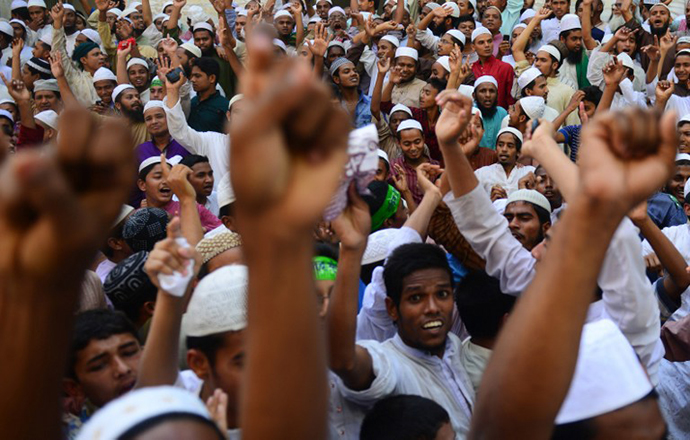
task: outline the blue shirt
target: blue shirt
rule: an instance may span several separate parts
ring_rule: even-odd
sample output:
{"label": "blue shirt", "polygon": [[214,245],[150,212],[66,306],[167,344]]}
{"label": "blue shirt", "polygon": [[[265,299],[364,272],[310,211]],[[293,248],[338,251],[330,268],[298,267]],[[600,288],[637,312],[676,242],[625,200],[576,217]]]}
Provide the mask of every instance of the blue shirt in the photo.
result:
{"label": "blue shirt", "polygon": [[[354,124],[354,128],[360,128],[372,123],[370,122],[372,121],[371,108],[371,97],[360,92],[358,102],[355,108],[354,114],[352,119]],[[347,110],[345,101],[341,101],[341,105]]]}
{"label": "blue shirt", "polygon": [[576,162],[580,141],[581,125],[572,125],[568,126],[565,126],[558,131],[565,136],[565,142],[569,148],[569,156],[572,162]]}
{"label": "blue shirt", "polygon": [[657,192],[648,199],[648,214],[654,223],[661,229],[672,226],[681,225],[687,223],[688,219],[682,206],[675,197],[670,194],[662,192]]}
{"label": "blue shirt", "polygon": [[508,113],[504,108],[497,106],[496,111],[492,116],[481,115],[482,117],[484,129],[484,133],[479,146],[495,150],[496,148],[496,143],[497,135],[501,128],[501,122]]}

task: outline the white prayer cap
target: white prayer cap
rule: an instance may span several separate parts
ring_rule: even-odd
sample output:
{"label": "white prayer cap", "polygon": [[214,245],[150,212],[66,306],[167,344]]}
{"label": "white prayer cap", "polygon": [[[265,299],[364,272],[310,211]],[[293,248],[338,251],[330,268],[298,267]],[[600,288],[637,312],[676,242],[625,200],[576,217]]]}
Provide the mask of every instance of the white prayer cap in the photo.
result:
{"label": "white prayer cap", "polygon": [[[308,24],[315,23],[320,23],[322,20],[320,16],[316,14],[310,18],[308,22]],[[238,16],[240,15],[238,12]],[[245,14],[246,16],[246,13]]]}
{"label": "white prayer cap", "polygon": [[46,2],[45,4],[44,0],[29,0],[27,4],[27,7],[39,7],[46,8],[47,10]]}
{"label": "white prayer cap", "polygon": [[426,4],[425,7],[427,7],[431,10],[441,7],[442,6],[438,3],[434,2],[430,2]]}
{"label": "white prayer cap", "polygon": [[284,9],[279,11],[274,14],[274,20],[276,20],[281,17],[287,17],[292,18],[292,16],[289,11],[288,11]]}
{"label": "white prayer cap", "polygon": [[107,9],[106,14],[113,14],[117,17],[119,18],[122,13],[122,11],[118,8],[112,8],[108,10]]}
{"label": "white prayer cap", "polygon": [[162,6],[161,11],[163,11],[169,6],[173,6],[174,4],[174,2],[172,1],[166,1]]}
{"label": "white prayer cap", "polygon": [[379,158],[384,160],[384,161],[390,165],[390,162],[388,154],[383,150],[379,148],[378,150],[377,148],[377,153]]}
{"label": "white prayer cap", "polygon": [[483,75],[476,79],[474,85],[475,90],[479,85],[486,83],[490,83],[494,85],[494,86],[498,88],[498,84],[497,81],[493,76],[489,75]]}
{"label": "white prayer cap", "polygon": [[679,36],[676,42],[676,45],[685,44],[690,44],[690,36],[681,36],[680,38]]}
{"label": "white prayer cap", "polygon": [[343,51],[346,51],[346,49],[343,43],[339,41],[334,40],[330,42],[329,42],[327,46],[327,52],[333,47],[339,47],[343,49]]}
{"label": "white prayer cap", "polygon": [[480,36],[485,34],[491,36],[492,35],[490,31],[486,28],[481,26],[479,27],[478,27],[472,32],[471,37],[471,41],[474,42],[476,38]]}
{"label": "white prayer cap", "polygon": [[495,9],[499,14],[500,15],[502,11],[497,7],[492,5],[488,6],[485,10],[485,11],[491,9]]}
{"label": "white prayer cap", "polygon": [[513,25],[512,31],[519,28],[526,29],[527,27],[528,26],[524,23],[519,23],[514,26]]}
{"label": "white prayer cap", "polygon": [[483,122],[483,117],[480,110],[476,107],[472,107],[472,115],[478,115]]}
{"label": "white prayer cap", "polygon": [[358,13],[360,13],[365,21],[368,21],[369,18],[372,14],[369,12],[361,11]]}
{"label": "white prayer cap", "polygon": [[248,16],[248,12],[247,9],[238,9],[237,14],[237,16],[242,16],[246,17]]}
{"label": "white prayer cap", "polygon": [[531,67],[527,69],[518,77],[517,82],[521,91],[523,89],[531,83],[538,77],[543,75],[541,71],[535,67]]}
{"label": "white prayer cap", "polygon": [[550,44],[545,44],[540,47],[537,52],[542,51],[546,52],[555,58],[556,58],[556,60],[560,62],[562,58],[560,51],[554,46]]}
{"label": "white prayer cap", "polygon": [[17,106],[16,102],[11,98],[2,98],[4,99],[0,99],[0,105],[5,104],[12,104],[16,106]]}
{"label": "white prayer cap", "polygon": [[11,10],[13,11],[16,9],[23,8],[27,8],[28,6],[27,2],[23,0],[13,0],[11,4]]}
{"label": "white prayer cap", "polygon": [[34,83],[34,93],[41,91],[45,91],[58,92],[59,94],[60,90],[56,79],[49,79],[47,80],[36,80]]}
{"label": "white prayer cap", "polygon": [[230,180],[230,173],[225,173],[218,183],[217,190],[217,197],[219,209],[234,202],[236,199]]}
{"label": "white prayer cap", "polygon": [[1,32],[12,37],[14,37],[14,30],[10,24],[6,21],[0,21],[0,32]]}
{"label": "white prayer cap", "polygon": [[686,49],[688,48],[678,51],[675,55],[675,59],[676,58],[682,55],[686,56],[690,56],[690,49]]}
{"label": "white prayer cap", "polygon": [[690,123],[690,113],[687,113],[679,120],[678,125],[679,126],[686,123]]}
{"label": "white prayer cap", "polygon": [[34,118],[39,121],[44,125],[55,130],[59,129],[58,128],[58,115],[55,111],[51,110],[45,110],[35,115]]}
{"label": "white prayer cap", "polygon": [[690,179],[688,179],[685,184],[684,187],[684,198],[687,198],[690,193]]}
{"label": "white prayer cap", "polygon": [[448,34],[461,42],[464,47],[466,43],[466,38],[464,34],[460,31],[456,29],[452,29],[446,32],[446,34]]}
{"label": "white prayer cap", "polygon": [[342,15],[346,15],[345,11],[341,7],[337,6],[330,8],[328,12],[328,17],[329,17],[334,13],[338,12],[342,14]]}
{"label": "white prayer cap", "polygon": [[551,214],[551,207],[548,199],[538,191],[529,189],[520,189],[510,194],[507,200],[506,206],[511,203],[519,201],[524,201],[532,203],[544,209]]}
{"label": "white prayer cap", "polygon": [[247,292],[248,284],[247,267],[242,265],[232,265],[219,268],[202,279],[195,289],[182,322],[186,336],[201,337],[226,332],[243,330],[247,324]]}
{"label": "white prayer cap", "polygon": [[163,13],[159,13],[153,17],[153,20],[154,22],[159,19],[169,19],[169,17],[168,15]]}
{"label": "white prayer cap", "polygon": [[388,228],[379,230],[369,235],[366,248],[362,258],[361,264],[364,265],[384,260],[388,252],[388,248],[389,244],[397,234],[399,230],[394,228]]}
{"label": "white prayer cap", "polygon": [[138,12],[135,8],[129,7],[128,7],[122,11],[119,18],[125,18],[134,13]]}
{"label": "white prayer cap", "polygon": [[475,11],[476,11],[477,7],[477,0],[469,0],[469,2],[472,6]]}
{"label": "white prayer cap", "polygon": [[413,117],[413,115],[410,108],[407,106],[403,104],[396,104],[391,110],[389,114],[389,118],[390,117],[396,112],[401,111],[407,114],[411,117]]}
{"label": "white prayer cap", "polygon": [[133,1],[135,2],[131,2],[128,7],[136,9],[138,7],[142,6],[142,3],[138,1]]}
{"label": "white prayer cap", "polygon": [[527,96],[529,97],[524,97],[519,100],[520,105],[522,109],[529,118],[535,120],[542,118],[545,110],[545,101],[543,97],[537,96]]}
{"label": "white prayer cap", "polygon": [[154,108],[159,108],[165,110],[163,101],[157,100],[149,100],[144,107],[143,112],[144,113],[148,110]]}
{"label": "white prayer cap", "polygon": [[592,323],[586,324],[583,329],[575,372],[565,399],[555,420],[555,424],[564,424],[587,419],[620,409],[641,399],[652,391],[652,386],[631,345],[612,321],[605,319]]}
{"label": "white prayer cap", "polygon": [[111,81],[117,81],[117,77],[111,70],[105,67],[101,67],[93,74],[93,83],[100,81],[106,80]]}
{"label": "white prayer cap", "polygon": [[282,40],[275,38],[273,40],[273,45],[280,48],[285,52],[287,53],[287,48],[285,44]]}
{"label": "white prayer cap", "polygon": [[204,21],[203,21],[196,23],[193,27],[193,32],[195,32],[199,30],[206,30],[210,32],[211,34],[215,34],[212,26],[208,23]]}
{"label": "white prayer cap", "polygon": [[243,94],[235,94],[230,100],[228,106],[228,111],[230,111],[233,105],[234,104],[244,98]]}
{"label": "white prayer cap", "polygon": [[0,110],[0,118],[4,117],[5,118],[9,119],[12,124],[14,124],[14,119],[9,111],[1,109]]}
{"label": "white prayer cap", "polygon": [[120,438],[124,433],[153,419],[168,415],[186,414],[206,420],[211,424],[211,417],[204,403],[194,394],[182,388],[171,386],[158,386],[139,389],[126,394],[112,401],[95,413],[88,422],[84,424],[77,437],[78,440],[110,440]]}
{"label": "white prayer cap", "polygon": [[536,11],[535,11],[532,9],[528,9],[524,11],[519,18],[519,22],[523,22],[527,20],[536,16]]}
{"label": "white prayer cap", "polygon": [[442,5],[442,6],[445,10],[446,9],[450,10],[450,16],[454,18],[458,18],[460,16],[460,12],[458,4],[453,2],[447,2]]}
{"label": "white prayer cap", "polygon": [[63,3],[63,8],[67,10],[72,10],[70,11],[76,12],[76,10],[73,5],[72,5],[68,3]]}
{"label": "white prayer cap", "polygon": [[192,41],[190,41],[183,44],[179,46],[184,49],[193,55],[198,58],[202,57],[202,53],[199,47],[195,45]]}
{"label": "white prayer cap", "polygon": [[149,70],[149,68],[148,64],[144,59],[133,57],[127,62],[126,69],[129,70],[132,66],[139,65],[140,65],[144,67],[148,70]]}
{"label": "white prayer cap", "polygon": [[25,22],[21,20],[15,19],[11,19],[9,22],[10,24],[14,23],[19,25],[23,27],[26,32],[28,32],[29,28]]}
{"label": "white prayer cap", "polygon": [[396,37],[392,35],[386,35],[381,38],[381,40],[389,41],[394,47],[398,48],[400,44],[399,39]]}
{"label": "white prayer cap", "polygon": [[657,6],[665,8],[669,13],[670,14],[671,12],[669,7],[664,3],[660,1],[652,6],[649,10],[651,14],[651,11]]}
{"label": "white prayer cap", "polygon": [[316,4],[317,3],[320,1],[324,1],[332,6],[333,5],[333,1],[331,0],[317,0]]}
{"label": "white prayer cap", "polygon": [[522,133],[518,130],[512,127],[507,126],[503,128],[497,133],[496,140],[498,143],[498,139],[502,134],[507,133],[509,133],[515,136],[519,141],[521,144],[523,141],[523,137]]}
{"label": "white prayer cap", "polygon": [[579,17],[575,14],[565,14],[561,20],[561,32],[565,32],[571,30],[582,29]]}
{"label": "white prayer cap", "polygon": [[675,162],[677,163],[681,161],[690,161],[690,154],[686,153],[679,153],[676,155]]}
{"label": "white prayer cap", "polygon": [[463,95],[471,99],[473,99],[474,87],[469,85],[462,84],[458,87],[458,91]]}
{"label": "white prayer cap", "polygon": [[624,67],[629,68],[634,70],[634,63],[632,59],[627,53],[623,52],[619,53],[621,54],[616,55],[617,59],[621,62]]}
{"label": "white prayer cap", "polygon": [[408,57],[414,59],[416,62],[418,59],[418,53],[416,49],[408,47],[398,47],[396,50],[395,54],[395,58],[402,57]]}
{"label": "white prayer cap", "polygon": [[110,228],[114,228],[127,217],[130,213],[134,211],[134,209],[131,205],[124,204],[122,207],[120,212],[118,216]]}
{"label": "white prayer cap", "polygon": [[404,130],[412,129],[416,129],[422,132],[423,134],[423,129],[421,123],[418,121],[414,119],[408,119],[401,122],[398,127],[397,130],[398,133]]}
{"label": "white prayer cap", "polygon": [[102,41],[97,31],[87,28],[80,31],[80,34],[84,35],[86,38],[100,46],[102,43]]}
{"label": "white prayer cap", "polygon": [[121,84],[117,86],[116,86],[111,95],[112,101],[114,102],[116,101],[118,96],[124,91],[128,89],[134,89],[134,87],[130,84]]}
{"label": "white prayer cap", "polygon": [[[162,163],[161,162],[160,154],[155,156],[151,156],[140,163],[138,170],[139,173],[146,168],[154,164]],[[182,156],[176,155],[170,158],[166,158],[166,163],[172,166],[177,165],[182,160]]]}
{"label": "white prayer cap", "polygon": [[450,72],[449,56],[441,56],[435,61],[438,63],[448,72]]}

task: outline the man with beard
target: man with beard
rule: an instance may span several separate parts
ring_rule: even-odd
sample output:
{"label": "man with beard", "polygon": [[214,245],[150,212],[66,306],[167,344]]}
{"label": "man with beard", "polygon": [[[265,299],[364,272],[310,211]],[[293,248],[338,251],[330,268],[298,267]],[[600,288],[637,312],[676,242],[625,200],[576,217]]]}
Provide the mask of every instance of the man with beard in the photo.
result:
{"label": "man with beard", "polygon": [[498,91],[498,85],[495,79],[491,76],[486,75],[478,78],[475,82],[473,96],[478,109],[480,110],[484,127],[484,134],[480,142],[480,147],[495,149],[495,146],[497,134],[501,127],[501,122],[508,113],[503,107],[498,107],[497,103]]}
{"label": "man with beard", "polygon": [[52,110],[58,113],[62,110],[62,101],[57,79],[52,79],[50,80],[39,80],[34,83],[33,95],[34,99],[34,105],[37,112],[48,110]]}
{"label": "man with beard", "polygon": [[[660,2],[651,7],[648,21],[650,32],[645,31],[636,21],[630,8],[622,11],[622,15],[626,21],[626,25],[632,29],[637,29],[637,47],[643,47],[655,44],[655,37],[659,39],[667,34],[671,23],[671,14],[668,6]],[[662,68],[659,77],[664,79],[672,69],[674,62],[673,58],[667,56],[663,61]],[[640,62],[643,70],[647,71],[651,61],[649,56],[644,52],[640,54]],[[675,53],[675,43],[668,53]]]}
{"label": "man with beard", "polygon": [[490,195],[492,200],[496,198],[505,198],[518,190],[518,181],[530,173],[535,171],[533,166],[525,166],[518,163],[523,141],[522,133],[514,127],[507,127],[500,130],[497,137],[495,148],[498,158],[498,162],[491,165],[479,168],[474,172],[480,185]]}
{"label": "man with beard", "polygon": [[164,153],[168,159],[177,156],[184,157],[190,154],[185,148],[172,138],[169,132],[163,101],[149,101],[144,107],[143,113],[144,121],[151,140],[143,143],[137,146],[136,152],[138,163],[141,163],[150,157],[159,156]]}
{"label": "man with beard", "polygon": [[193,30],[194,44],[201,50],[202,56],[215,60],[219,68],[219,73],[216,77],[216,80],[223,90],[226,97],[231,97],[235,95],[236,81],[237,78],[229,62],[219,56],[214,45],[215,37],[215,32],[210,24],[205,22],[201,22],[194,25]]}
{"label": "man with beard", "polygon": [[[457,5],[454,3],[447,3],[442,6],[435,8],[420,21],[417,27],[420,31],[424,31],[428,28],[437,38],[443,35],[450,30],[457,28],[460,14]],[[418,32],[416,37],[421,43],[423,37],[422,34],[427,34],[424,32]]]}
{"label": "man with beard", "polygon": [[[561,21],[561,32],[558,39],[568,48],[568,53],[559,70],[559,78],[564,84],[568,85],[574,89],[581,89],[590,85],[587,79],[587,72],[589,48],[598,46],[596,42],[591,36],[590,31],[584,31],[578,16],[574,14],[566,14]],[[584,9],[588,14],[589,8],[589,4]]]}
{"label": "man with beard", "polygon": [[66,49],[69,55],[71,56],[73,52],[76,45],[75,42],[78,34],[78,30],[76,26],[76,10],[71,4],[65,3],[63,5],[64,9],[63,26],[66,38]]}
{"label": "man with beard", "polygon": [[138,92],[131,84],[120,84],[112,91],[112,100],[114,104],[114,108],[128,121],[135,145],[141,144],[147,141],[149,138],[148,130],[144,121],[143,108]]}
{"label": "man with beard", "polygon": [[[157,51],[152,46],[147,45],[145,41],[138,39],[137,30],[132,19],[125,16],[118,16],[118,20],[115,23],[115,32],[116,41],[114,41],[113,34],[108,17],[109,4],[108,0],[95,0],[98,16],[97,30],[102,42],[104,48],[111,61],[111,64],[115,69],[117,60],[117,42],[118,41],[124,41],[130,38],[135,38],[140,56],[153,59],[157,58]],[[123,10],[123,14],[137,18],[138,11],[134,9]]]}

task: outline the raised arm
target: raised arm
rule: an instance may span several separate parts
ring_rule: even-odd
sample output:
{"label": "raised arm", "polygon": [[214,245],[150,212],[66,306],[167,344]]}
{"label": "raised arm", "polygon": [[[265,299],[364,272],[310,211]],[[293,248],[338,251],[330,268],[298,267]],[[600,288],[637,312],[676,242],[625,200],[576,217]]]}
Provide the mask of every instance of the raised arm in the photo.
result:
{"label": "raised arm", "polygon": [[8,80],[4,75],[0,73],[0,76],[7,88],[8,92],[19,108],[21,125],[27,128],[32,129],[36,127],[31,101],[31,95],[30,93],[21,80]]}
{"label": "raised arm", "polygon": [[524,30],[513,43],[512,48],[512,52],[515,62],[526,61],[525,51],[531,35],[534,30],[541,22],[543,20],[551,14],[551,10],[548,8],[541,8],[533,18],[532,18],[527,26]]}
{"label": "raised arm", "polygon": [[148,28],[153,22],[153,17],[150,4],[150,0],[142,0],[142,11],[143,19],[145,24],[145,28]]}
{"label": "raised arm", "polygon": [[381,111],[382,91],[384,79],[387,73],[390,69],[391,60],[386,57],[377,61],[378,74],[376,78],[370,106],[372,116],[379,120],[381,119]]}
{"label": "raised arm", "polygon": [[234,50],[236,45],[236,41],[232,34],[225,17],[224,13],[219,15],[218,30],[218,34],[220,38],[220,43],[224,50],[227,60],[236,76],[239,77],[244,72],[244,68],[237,56]]}
{"label": "raised arm", "polygon": [[432,183],[430,179],[437,177],[442,171],[439,166],[426,163],[421,165],[417,169],[417,173],[418,185],[424,194],[421,201],[405,223],[404,226],[414,229],[423,239],[427,236],[428,227],[432,216],[441,201],[442,197],[441,190]]}
{"label": "raised arm", "polygon": [[621,82],[625,77],[625,69],[623,66],[621,61],[614,57],[614,60],[606,65],[603,70],[604,79],[606,86],[603,92],[602,97],[596,110],[597,115],[605,112],[609,110],[615,94]]}
{"label": "raised arm", "polygon": [[598,43],[592,36],[592,29],[591,16],[592,6],[593,0],[584,0],[581,2],[582,10],[581,20],[582,30],[583,42],[587,50],[591,50],[597,47]]}
{"label": "raised arm", "polygon": [[168,21],[166,24],[166,28],[170,33],[174,30],[178,29],[179,20],[181,16],[181,12],[182,8],[186,5],[186,0],[173,0],[173,8]]}
{"label": "raised arm", "polygon": [[12,60],[11,64],[12,78],[14,80],[21,80],[21,52],[24,45],[24,41],[20,38],[15,38],[12,42],[11,52],[12,54]]}
{"label": "raised arm", "polygon": [[165,160],[165,156],[162,153],[161,158],[163,177],[168,183],[174,194],[178,197],[180,205],[181,233],[190,245],[194,247],[203,238],[204,230],[202,226],[196,202],[196,192],[189,181],[189,177],[192,173],[191,168],[184,165],[175,165],[169,171]]}
{"label": "raised arm", "polygon": [[[675,115],[666,113],[659,125],[652,114],[634,110],[622,116],[608,114],[596,118],[584,129],[580,159],[580,185],[551,240],[547,258],[543,260],[534,280],[524,293],[501,332],[484,375],[469,438],[550,438],[556,416],[565,398],[575,369],[582,329],[608,245],[621,220],[632,207],[652,194],[670,175],[676,150]],[[659,150],[651,155],[645,155],[649,145],[660,145]],[[636,154],[638,158],[629,161],[620,158],[617,154]],[[645,127],[634,134],[627,127]],[[534,395],[534,389],[549,390]],[[534,334],[545,335],[536,341]]]}
{"label": "raised arm", "polygon": [[57,81],[60,92],[60,95],[65,107],[70,107],[79,106],[80,104],[73,93],[65,77],[62,59],[62,55],[60,51],[51,53],[50,60],[51,71],[54,77]]}

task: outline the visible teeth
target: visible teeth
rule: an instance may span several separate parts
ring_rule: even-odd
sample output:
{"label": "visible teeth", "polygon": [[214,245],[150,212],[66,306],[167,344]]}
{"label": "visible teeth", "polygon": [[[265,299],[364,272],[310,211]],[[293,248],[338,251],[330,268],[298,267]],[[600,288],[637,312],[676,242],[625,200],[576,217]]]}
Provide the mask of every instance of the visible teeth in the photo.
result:
{"label": "visible teeth", "polygon": [[441,327],[443,325],[442,321],[438,320],[437,320],[426,323],[423,327],[424,329],[428,329]]}

